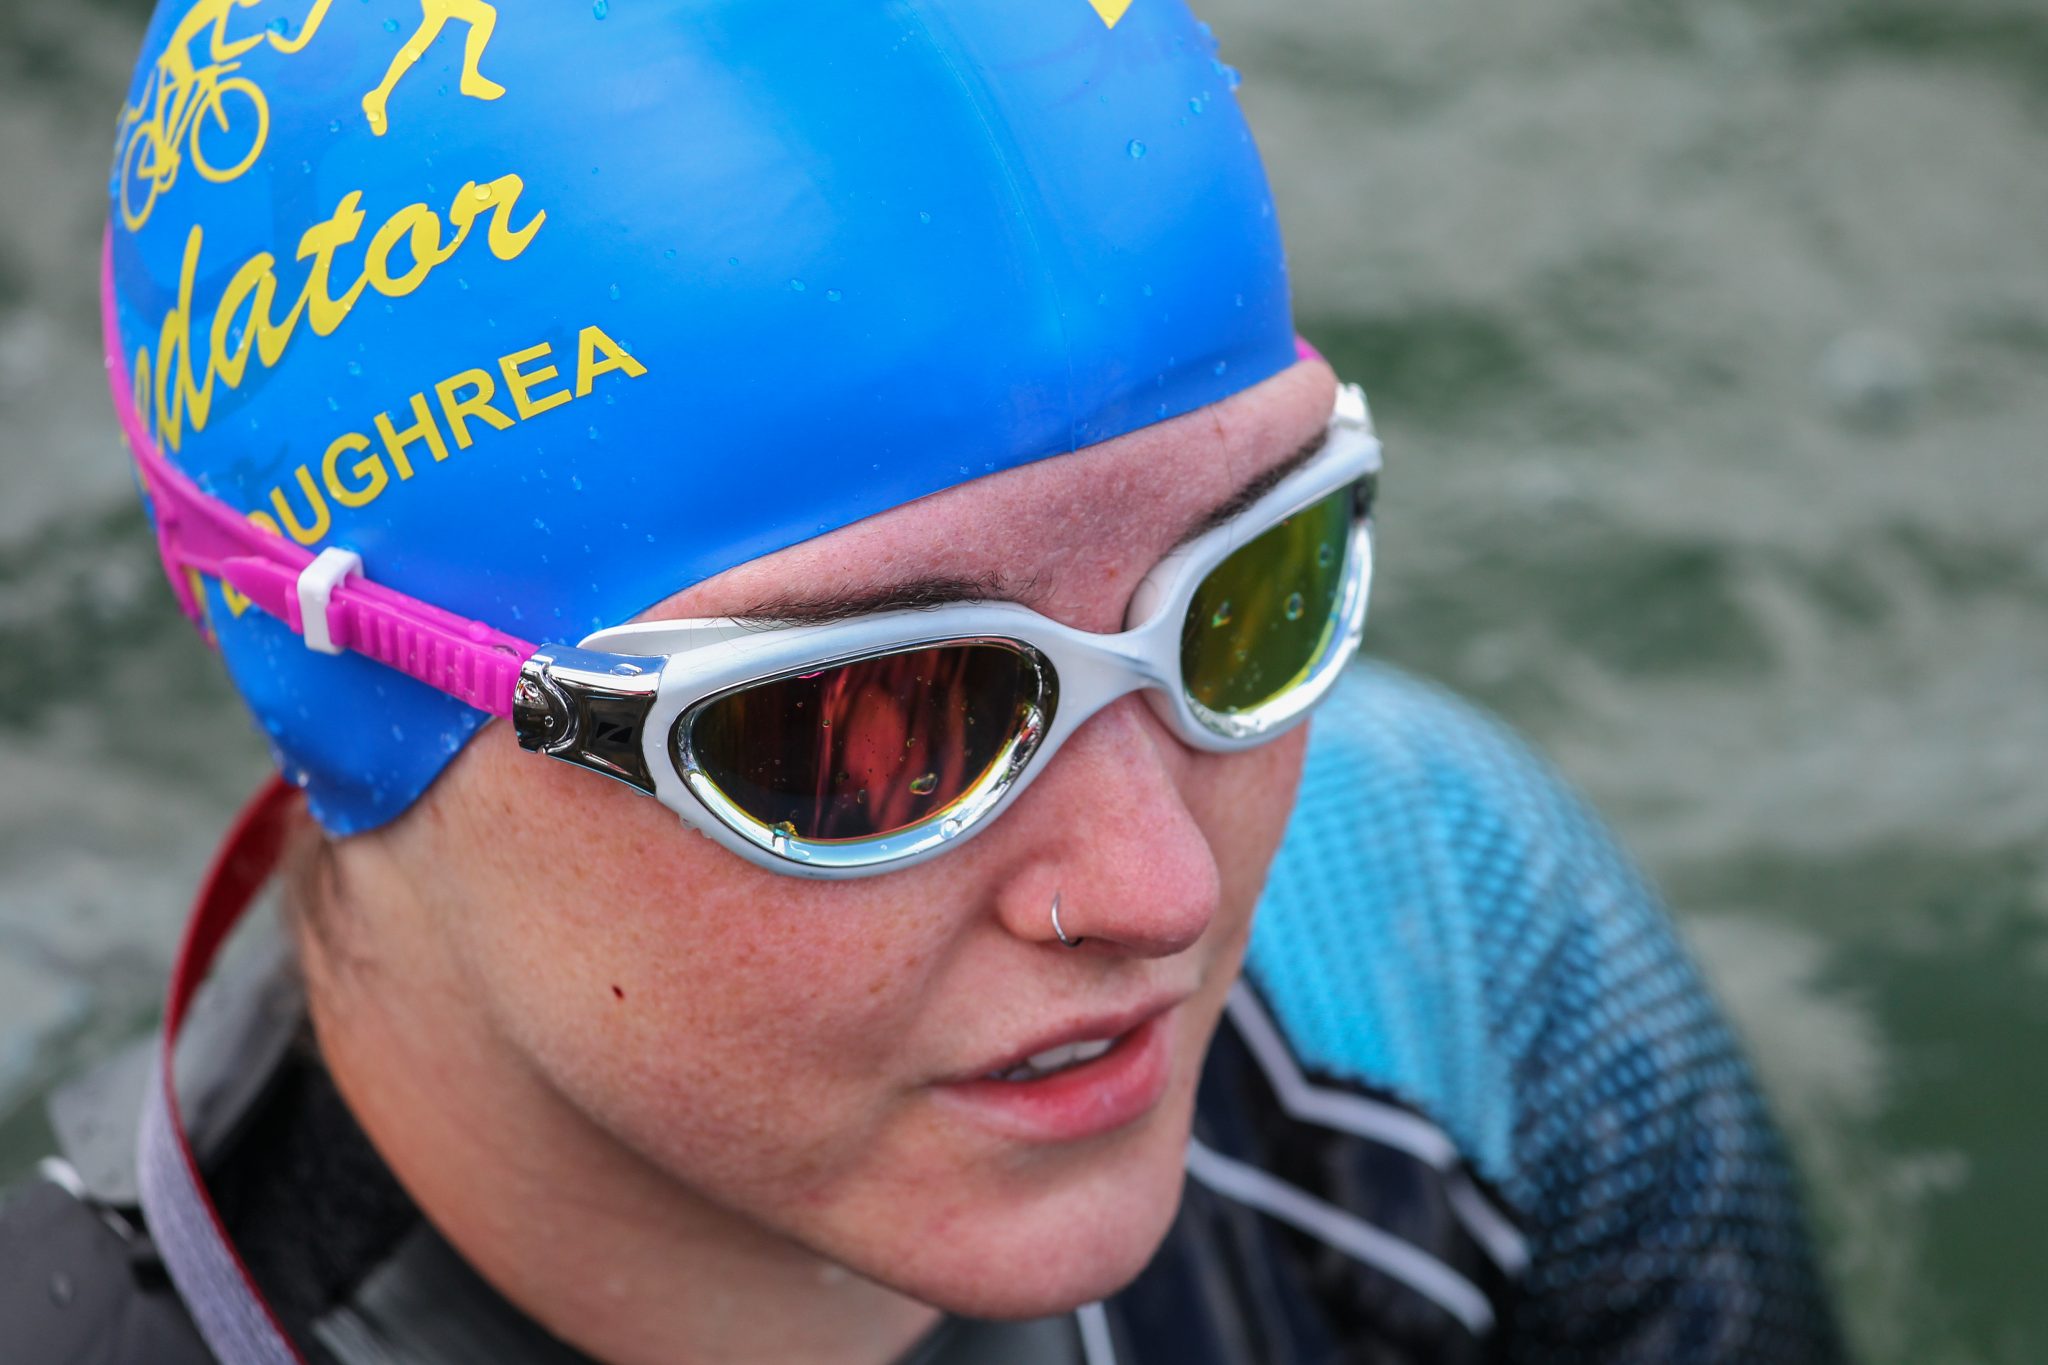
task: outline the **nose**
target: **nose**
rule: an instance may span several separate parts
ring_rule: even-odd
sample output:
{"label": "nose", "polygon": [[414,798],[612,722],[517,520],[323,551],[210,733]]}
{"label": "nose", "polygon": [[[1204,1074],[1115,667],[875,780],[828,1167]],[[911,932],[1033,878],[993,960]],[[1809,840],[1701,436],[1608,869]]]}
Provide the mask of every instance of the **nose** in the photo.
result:
{"label": "nose", "polygon": [[1003,818],[1028,851],[1017,875],[1006,878],[996,906],[1000,921],[1013,935],[1063,951],[1052,917],[1052,898],[1059,896],[1059,930],[1086,950],[1158,958],[1190,948],[1217,917],[1223,889],[1213,848],[1184,801],[1182,784],[1194,778],[1199,760],[1162,727],[1141,698],[1132,695],[1104,709],[1078,730]]}

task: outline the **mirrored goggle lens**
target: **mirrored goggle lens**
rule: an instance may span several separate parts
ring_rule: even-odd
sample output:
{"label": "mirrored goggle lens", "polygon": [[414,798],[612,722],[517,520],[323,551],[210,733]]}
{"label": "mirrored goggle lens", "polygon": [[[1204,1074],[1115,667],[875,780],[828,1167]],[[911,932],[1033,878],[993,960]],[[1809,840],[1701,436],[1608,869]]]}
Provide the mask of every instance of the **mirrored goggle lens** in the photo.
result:
{"label": "mirrored goggle lens", "polygon": [[1035,660],[1009,645],[979,642],[943,645],[879,656],[747,687],[698,707],[687,725],[688,758],[739,811],[772,830],[811,842],[844,842],[884,836],[946,814],[1008,755],[1019,736],[1038,734],[1043,673]]}
{"label": "mirrored goggle lens", "polygon": [[1268,529],[1218,564],[1195,590],[1183,627],[1180,661],[1188,697],[1212,711],[1229,715],[1258,708],[1306,681],[1338,630],[1337,607],[1346,567],[1359,489],[1356,484],[1338,491]]}

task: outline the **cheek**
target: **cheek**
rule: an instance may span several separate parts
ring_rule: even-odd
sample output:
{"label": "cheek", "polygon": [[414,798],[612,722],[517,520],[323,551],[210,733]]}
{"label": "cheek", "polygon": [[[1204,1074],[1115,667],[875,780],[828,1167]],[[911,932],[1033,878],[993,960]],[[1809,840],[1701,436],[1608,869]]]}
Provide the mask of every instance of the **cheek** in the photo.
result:
{"label": "cheek", "polygon": [[1182,785],[1182,798],[1210,844],[1222,883],[1224,916],[1238,916],[1237,929],[1246,928],[1292,813],[1305,757],[1308,727],[1303,725],[1270,744],[1239,754],[1205,755],[1195,763]]}
{"label": "cheek", "polygon": [[[697,1181],[756,1183],[823,1180],[877,1128],[905,1092],[903,1039],[912,1035],[959,921],[943,879],[921,873],[837,885],[778,876],[748,866],[681,824],[659,804],[561,765],[484,751],[473,770],[451,771],[451,808],[468,827],[448,831],[479,876],[449,888],[448,928],[471,986],[498,1031],[572,1104],[648,1157]],[[746,1170],[724,1164],[744,1152]]]}

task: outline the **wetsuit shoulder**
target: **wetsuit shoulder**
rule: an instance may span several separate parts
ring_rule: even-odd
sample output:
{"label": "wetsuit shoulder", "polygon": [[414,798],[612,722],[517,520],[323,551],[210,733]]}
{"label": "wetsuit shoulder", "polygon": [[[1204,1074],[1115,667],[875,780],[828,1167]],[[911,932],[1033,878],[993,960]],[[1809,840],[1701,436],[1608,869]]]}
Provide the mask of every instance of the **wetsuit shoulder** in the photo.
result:
{"label": "wetsuit shoulder", "polygon": [[7,1359],[46,1365],[211,1365],[214,1358],[203,1345],[147,1242],[118,1212],[104,1209],[49,1180],[33,1180],[0,1197],[0,1337]]}
{"label": "wetsuit shoulder", "polygon": [[1248,954],[1248,970],[1307,1072],[1399,1095],[1448,1131],[1473,1167],[1502,1194],[1526,1236],[1529,1261],[1506,1336],[1517,1360],[1829,1362],[1841,1352],[1810,1249],[1794,1175],[1744,1056],[1655,894],[1587,806],[1542,759],[1497,721],[1437,688],[1387,668],[1363,667],[1317,715],[1297,811],[1272,873]]}

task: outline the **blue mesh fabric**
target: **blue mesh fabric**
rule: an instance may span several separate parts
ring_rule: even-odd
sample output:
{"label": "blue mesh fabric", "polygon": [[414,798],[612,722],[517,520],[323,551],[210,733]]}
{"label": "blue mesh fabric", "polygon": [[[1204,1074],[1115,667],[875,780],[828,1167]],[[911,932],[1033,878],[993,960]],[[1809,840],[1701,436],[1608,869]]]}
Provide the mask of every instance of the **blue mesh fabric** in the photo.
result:
{"label": "blue mesh fabric", "polygon": [[1532,1256],[1507,1337],[1520,1361],[1832,1361],[1840,1352],[1807,1241],[1794,1177],[1739,1048],[1656,899],[1585,805],[1508,731],[1445,693],[1382,667],[1361,666],[1317,716],[1299,805],[1262,902],[1247,963],[1305,1068],[1400,1095],[1442,1125],[1519,1216]]}

